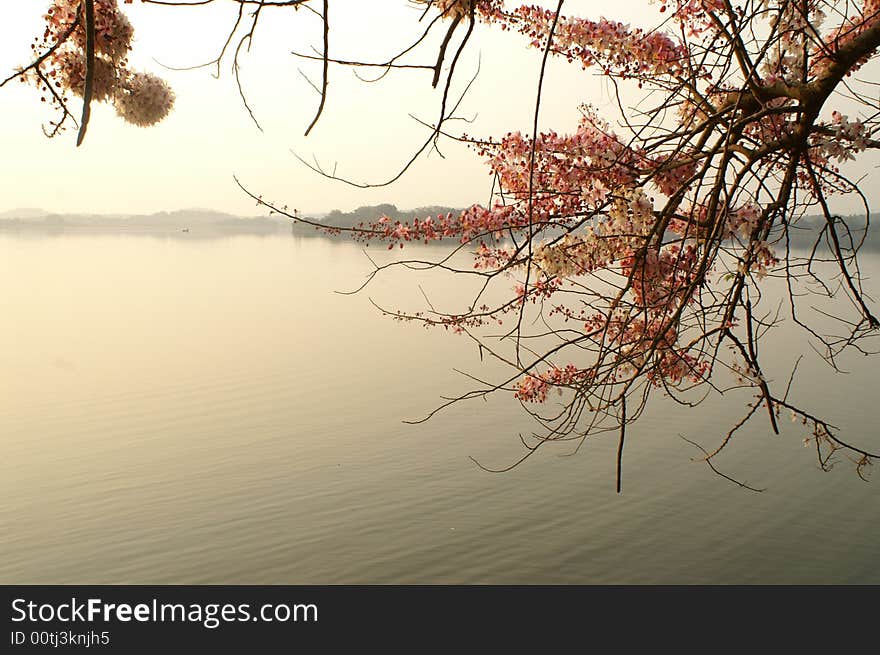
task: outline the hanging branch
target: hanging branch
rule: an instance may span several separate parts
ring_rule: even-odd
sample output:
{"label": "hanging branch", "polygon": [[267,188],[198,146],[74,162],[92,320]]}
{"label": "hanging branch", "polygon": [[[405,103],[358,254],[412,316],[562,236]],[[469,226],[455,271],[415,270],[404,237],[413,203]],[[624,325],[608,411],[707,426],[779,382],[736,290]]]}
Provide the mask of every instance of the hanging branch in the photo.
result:
{"label": "hanging branch", "polygon": [[323,13],[322,17],[323,23],[323,44],[322,83],[320,93],[320,102],[315,116],[305,132],[307,137],[322,115],[326,101],[327,95],[329,67],[329,0],[323,0]]}
{"label": "hanging branch", "polygon": [[83,142],[90,118],[91,103],[92,99],[95,69],[95,17],[94,0],[83,0],[85,7],[86,51],[86,72],[83,99],[83,108],[76,144],[78,148]]}

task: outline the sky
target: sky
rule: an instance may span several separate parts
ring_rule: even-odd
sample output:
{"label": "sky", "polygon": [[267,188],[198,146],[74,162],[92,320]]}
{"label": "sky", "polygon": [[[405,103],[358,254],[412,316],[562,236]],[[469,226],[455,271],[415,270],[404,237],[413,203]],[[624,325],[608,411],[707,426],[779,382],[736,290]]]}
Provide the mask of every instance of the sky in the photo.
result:
{"label": "sky", "polygon": [[[471,148],[451,140],[441,141],[442,157],[435,152],[421,159],[393,186],[366,190],[325,178],[304,166],[293,153],[356,182],[377,183],[393,178],[430,133],[411,116],[432,123],[439,111],[440,91],[431,88],[428,71],[397,70],[375,83],[362,82],[351,68],[331,67],[328,101],[321,120],[308,137],[302,136],[318,106],[319,97],[306,77],[319,84],[321,65],[293,57],[291,50],[306,52],[321,45],[321,21],[309,11],[272,10],[262,17],[250,51],[242,54],[241,76],[248,100],[263,130],[256,128],[239,99],[229,59],[222,62],[219,74],[214,66],[182,71],[172,70],[208,62],[216,57],[234,21],[237,4],[224,2],[189,8],[134,4],[124,6],[136,29],[131,68],[157,73],[171,84],[177,97],[173,113],[156,127],[138,128],[121,121],[109,105],[95,104],[84,145],[76,149],[73,130],[47,140],[40,128],[55,116],[33,87],[15,84],[0,89],[0,141],[4,154],[0,178],[0,212],[25,207],[57,212],[142,213],[199,207],[247,215],[264,212],[234,184],[233,174],[254,194],[309,215],[390,201],[403,209],[434,204],[461,206],[487,201],[491,188],[490,171]],[[526,47],[522,36],[480,26],[458,68],[454,96],[480,70],[458,113],[469,120],[449,124],[450,131],[477,136],[501,135],[509,131],[531,132],[541,52]],[[383,60],[413,42],[421,32],[420,11],[402,0],[338,0],[331,4],[331,54],[339,59]],[[582,101],[612,111],[610,92],[598,75],[552,59],[544,87],[540,126],[564,132],[574,129]],[[0,29],[0,76],[27,62],[33,37],[41,32],[41,20],[47,1],[9,2]],[[615,2],[615,18],[641,25],[657,6],[636,0]],[[597,17],[609,6],[590,0],[569,0],[567,12]],[[437,38],[422,45],[409,61],[432,64],[437,51]]]}
{"label": "sky", "polygon": [[[307,212],[349,210],[359,205],[392,202],[403,208],[435,204],[463,206],[487,199],[492,185],[488,169],[470,148],[449,140],[441,147],[445,160],[435,153],[421,159],[394,187],[366,191],[322,178],[299,162],[292,152],[356,181],[374,183],[392,178],[430,133],[409,114],[431,123],[438,114],[440,94],[430,86],[429,71],[395,71],[377,84],[361,82],[350,68],[332,67],[327,105],[321,120],[307,139],[303,134],[317,109],[319,97],[301,73],[319,83],[321,66],[292,57],[290,50],[306,51],[321,44],[321,21],[307,11],[276,10],[262,19],[251,51],[242,56],[242,79],[252,108],[264,131],[257,130],[241,103],[228,60],[215,80],[216,67],[176,72],[162,67],[189,67],[215,58],[235,18],[234,3],[219,2],[216,7],[174,8],[135,4],[124,6],[136,28],[131,67],[157,73],[172,85],[177,98],[172,114],[156,127],[138,128],[121,121],[109,105],[96,104],[83,147],[76,148],[73,130],[50,140],[40,130],[55,114],[39,101],[37,89],[17,84],[0,89],[0,139],[5,153],[0,211],[22,207],[71,212],[134,213],[201,207],[240,213],[261,213],[233,182],[234,174],[251,190],[266,199]],[[460,68],[458,92],[480,67],[478,79],[460,114],[478,121],[454,129],[485,136],[530,127],[540,53],[524,48],[521,36],[481,29]],[[381,60],[410,44],[420,32],[419,11],[403,2],[359,2],[332,2],[331,26],[333,56]],[[28,1],[5,7],[0,33],[0,73],[4,76],[27,61],[31,39],[40,32],[44,1]],[[569,83],[545,109],[547,123],[575,124],[581,94],[571,94]],[[584,86],[585,74],[566,65],[556,65],[554,77]],[[437,47],[429,43],[413,61],[431,63]]]}

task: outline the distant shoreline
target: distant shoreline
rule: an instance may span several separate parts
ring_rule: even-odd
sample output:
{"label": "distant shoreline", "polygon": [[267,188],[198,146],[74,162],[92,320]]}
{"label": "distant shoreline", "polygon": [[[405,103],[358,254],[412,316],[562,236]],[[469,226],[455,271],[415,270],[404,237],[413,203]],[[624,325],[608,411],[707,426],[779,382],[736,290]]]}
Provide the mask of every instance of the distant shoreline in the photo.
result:
{"label": "distant shoreline", "polygon": [[[348,239],[347,234],[330,234],[313,225],[278,216],[265,216],[243,217],[207,210],[185,210],[144,215],[107,215],[75,214],[65,215],[42,213],[37,210],[22,210],[19,217],[15,210],[0,214],[0,234],[21,233],[51,235],[97,234],[106,235],[157,236],[184,238],[214,238],[241,235],[285,235],[336,240]],[[337,210],[318,218],[303,216],[303,220],[326,224],[328,228],[350,228],[386,215],[393,220],[407,221],[417,216],[424,217],[460,211],[454,208],[435,206],[402,211],[388,204],[360,207],[352,212],[344,213]],[[812,248],[826,221],[820,216],[805,216],[789,231],[790,247],[800,250]],[[880,222],[872,220],[862,249],[871,252],[880,251]],[[852,227],[854,240],[862,239],[864,217],[844,217]]]}
{"label": "distant shoreline", "polygon": [[[145,215],[116,215],[73,213],[69,214],[55,214],[36,209],[19,209],[0,213],[0,233],[16,232],[129,234],[214,236],[242,234],[291,234],[295,236],[331,238],[340,239],[346,236],[330,234],[315,226],[276,214],[244,217],[212,210],[196,209],[161,212]],[[350,212],[333,211],[326,215],[302,216],[302,220],[314,223],[325,223],[328,228],[349,228],[387,216],[392,220],[411,220],[414,216],[425,217],[462,210],[443,206],[429,206],[401,211],[392,203],[360,207]]]}

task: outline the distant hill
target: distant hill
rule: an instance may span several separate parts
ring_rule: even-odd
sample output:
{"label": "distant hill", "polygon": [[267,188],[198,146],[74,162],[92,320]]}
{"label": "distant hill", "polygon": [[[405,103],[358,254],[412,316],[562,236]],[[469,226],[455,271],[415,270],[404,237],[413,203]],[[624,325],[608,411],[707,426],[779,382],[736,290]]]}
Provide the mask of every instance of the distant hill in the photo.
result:
{"label": "distant hill", "polygon": [[92,232],[113,233],[138,233],[239,232],[247,233],[281,231],[289,227],[288,221],[273,217],[259,216],[247,218],[210,210],[195,209],[139,215],[69,214],[44,213],[37,210],[13,210],[0,215],[0,230],[9,231]]}
{"label": "distant hill", "polygon": [[[866,231],[865,215],[852,215],[841,217],[843,223],[849,228],[852,239],[856,246],[864,238],[862,248],[867,251],[880,251],[880,217],[872,216]],[[827,224],[825,217],[818,215],[809,215],[803,217],[790,227],[789,234],[789,240],[792,248],[801,249],[811,249]],[[842,225],[837,224],[836,229],[841,245],[845,247],[849,245],[849,239]],[[820,248],[829,248],[827,233],[820,240]]]}
{"label": "distant hill", "polygon": [[44,210],[33,208],[19,208],[10,210],[4,212],[0,212],[0,220],[15,219],[24,220],[39,219],[49,215],[50,212]]}

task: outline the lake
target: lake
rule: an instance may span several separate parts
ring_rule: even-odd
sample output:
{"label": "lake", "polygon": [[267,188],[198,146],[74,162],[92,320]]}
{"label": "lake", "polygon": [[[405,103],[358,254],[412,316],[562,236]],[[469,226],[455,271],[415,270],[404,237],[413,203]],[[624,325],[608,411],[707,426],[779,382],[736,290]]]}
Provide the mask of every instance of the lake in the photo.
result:
{"label": "lake", "polygon": [[[720,469],[766,491],[752,494],[713,474],[680,434],[708,446],[717,444],[751,396],[739,394],[688,411],[656,395],[626,441],[622,495],[615,494],[616,435],[592,438],[573,456],[567,448],[547,448],[507,474],[490,474],[472,463],[501,467],[523,454],[517,434],[533,428],[516,401],[507,396],[458,404],[419,425],[402,422],[423,417],[449,396],[472,387],[454,368],[480,374],[477,348],[463,336],[392,321],[370,304],[421,310],[421,294],[412,276],[391,274],[356,296],[333,293],[358,287],[371,266],[358,244],[280,235],[224,237],[0,234],[0,367],[0,582],[58,584],[592,583],[880,583],[880,480],[864,483],[845,459],[824,474],[796,425],[772,436],[765,419],[751,422],[716,461]],[[835,375],[814,356],[804,359],[792,396],[839,426],[844,439],[880,451],[875,359],[847,358],[847,375]],[[811,353],[803,334],[786,323],[765,346],[776,382],[784,384],[798,354]],[[880,256],[865,257],[866,274],[880,273]],[[878,296],[876,277],[865,288]]]}

